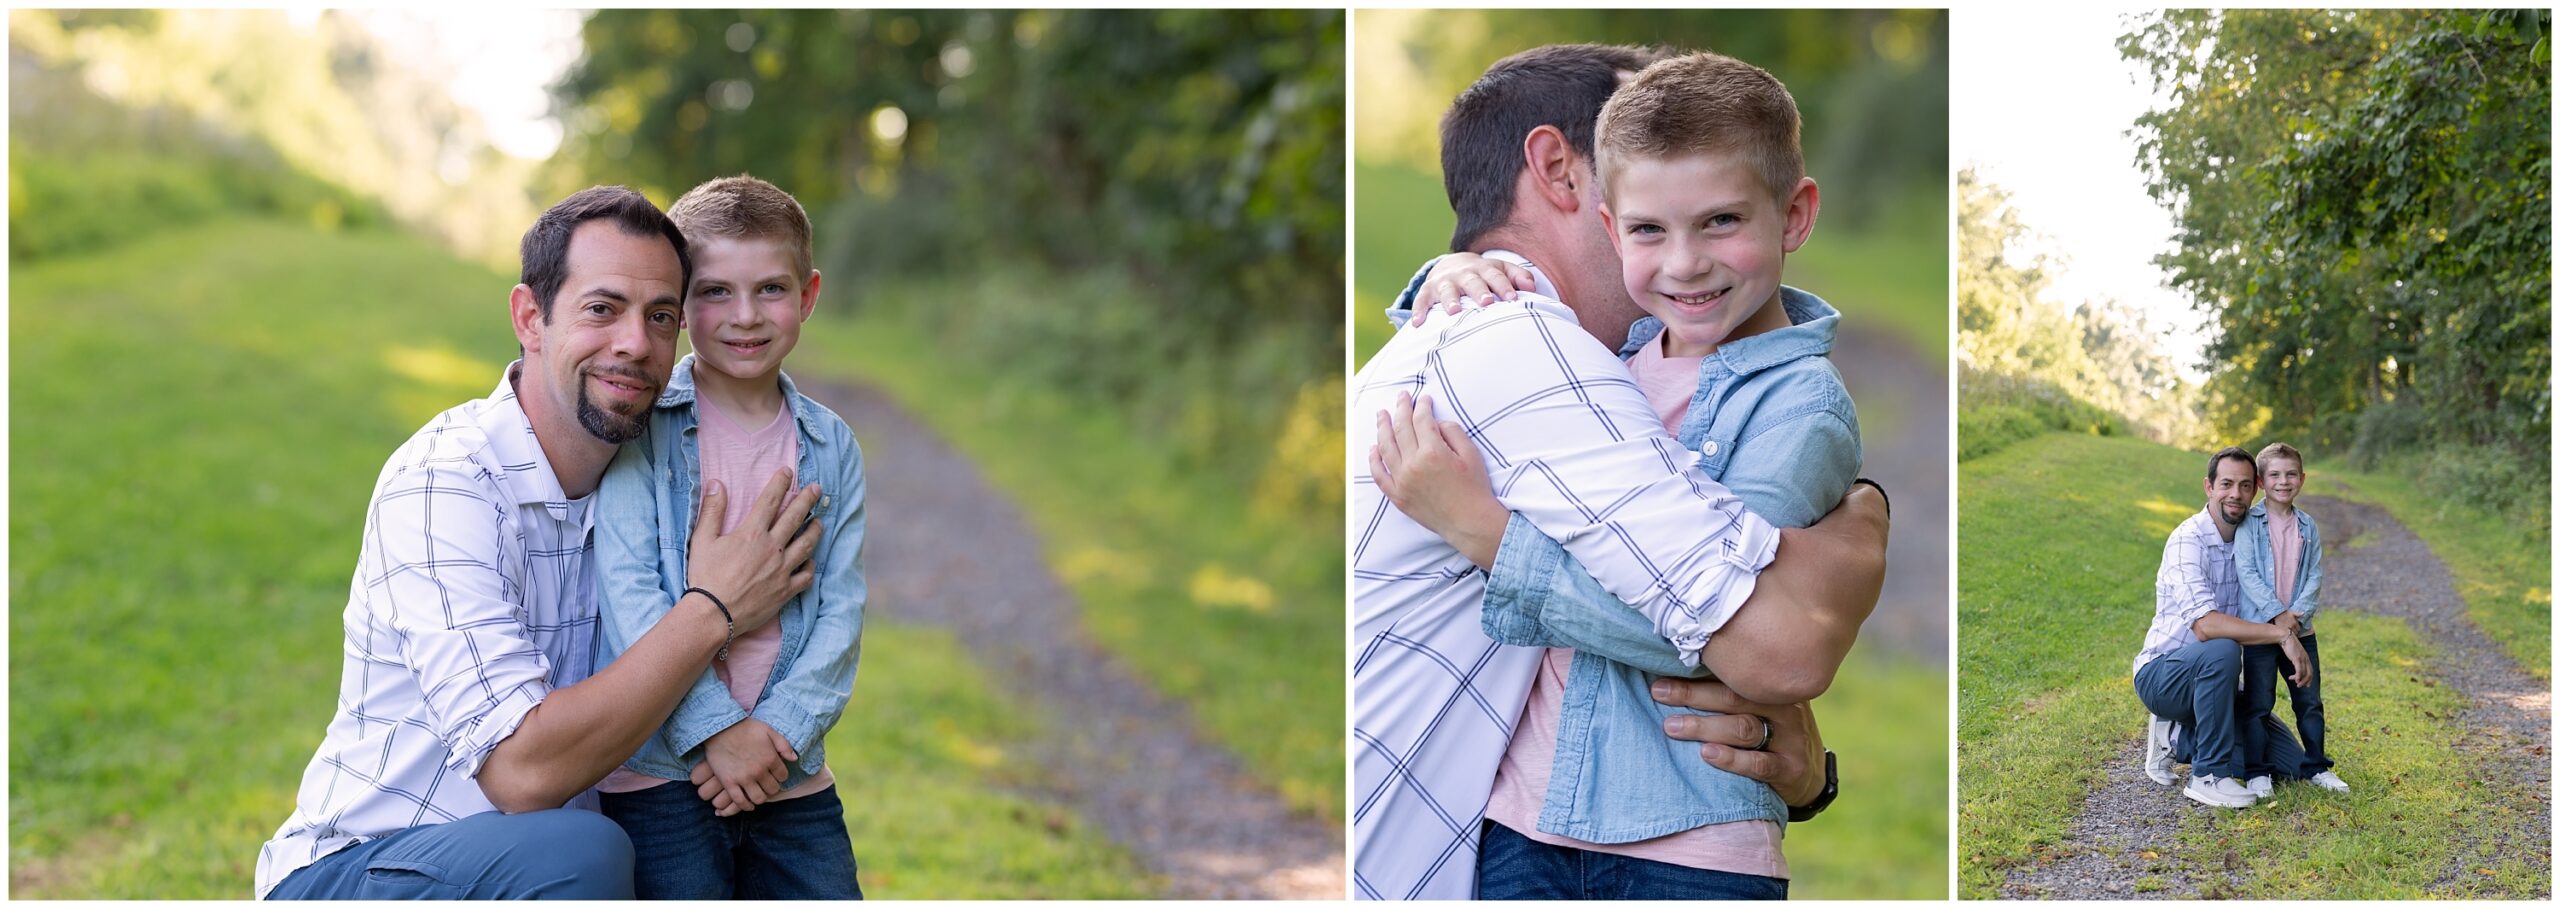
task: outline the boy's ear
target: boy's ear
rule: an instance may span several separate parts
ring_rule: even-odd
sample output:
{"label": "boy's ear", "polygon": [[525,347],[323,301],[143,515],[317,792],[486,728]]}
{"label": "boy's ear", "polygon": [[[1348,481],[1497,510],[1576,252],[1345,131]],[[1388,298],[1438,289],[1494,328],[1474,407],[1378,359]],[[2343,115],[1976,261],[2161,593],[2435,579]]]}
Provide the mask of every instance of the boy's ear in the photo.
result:
{"label": "boy's ear", "polygon": [[511,324],[521,347],[526,353],[540,350],[542,315],[533,291],[528,285],[519,284],[514,286],[509,297]]}
{"label": "boy's ear", "polygon": [[1820,206],[1820,193],[1816,183],[1810,176],[1801,179],[1786,201],[1786,228],[1783,240],[1783,252],[1794,253],[1808,240],[1817,219]]}
{"label": "boy's ear", "polygon": [[799,317],[802,322],[806,322],[812,315],[820,292],[822,276],[819,270],[812,268],[808,274],[805,281],[799,308]]}
{"label": "boy's ear", "polygon": [[1608,203],[1604,201],[1598,207],[1598,212],[1613,249],[1623,258],[1624,254],[1621,244],[1620,232],[1615,228],[1614,215]]}

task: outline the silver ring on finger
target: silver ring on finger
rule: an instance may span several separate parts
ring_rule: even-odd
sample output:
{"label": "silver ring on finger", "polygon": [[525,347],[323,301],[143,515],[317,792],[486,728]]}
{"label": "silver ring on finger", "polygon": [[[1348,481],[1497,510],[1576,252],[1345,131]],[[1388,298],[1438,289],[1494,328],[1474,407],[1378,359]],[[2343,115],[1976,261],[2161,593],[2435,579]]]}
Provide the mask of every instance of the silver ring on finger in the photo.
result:
{"label": "silver ring on finger", "polygon": [[1770,743],[1773,736],[1773,726],[1766,717],[1754,717],[1760,720],[1762,727],[1762,735],[1757,744],[1752,746],[1747,750],[1760,751],[1765,751]]}

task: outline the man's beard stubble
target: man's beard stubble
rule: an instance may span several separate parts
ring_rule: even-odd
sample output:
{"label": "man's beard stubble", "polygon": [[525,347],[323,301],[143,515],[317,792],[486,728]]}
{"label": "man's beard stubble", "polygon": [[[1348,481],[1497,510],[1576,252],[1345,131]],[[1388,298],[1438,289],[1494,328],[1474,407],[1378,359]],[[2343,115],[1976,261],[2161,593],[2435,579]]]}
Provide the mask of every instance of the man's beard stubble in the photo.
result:
{"label": "man's beard stubble", "polygon": [[576,403],[579,422],[592,436],[606,443],[618,445],[638,437],[645,431],[648,408],[645,404],[641,413],[636,415],[621,414],[597,406],[591,400],[583,383],[581,383]]}

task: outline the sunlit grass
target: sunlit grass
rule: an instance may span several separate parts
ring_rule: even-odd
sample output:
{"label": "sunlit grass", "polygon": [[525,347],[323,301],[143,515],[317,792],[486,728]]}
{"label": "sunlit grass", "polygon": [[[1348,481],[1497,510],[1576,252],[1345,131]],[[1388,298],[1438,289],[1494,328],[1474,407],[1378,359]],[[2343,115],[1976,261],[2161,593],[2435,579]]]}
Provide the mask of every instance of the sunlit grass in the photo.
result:
{"label": "sunlit grass", "polygon": [[[2134,439],[2046,433],[1959,466],[1959,896],[1985,899],[2040,846],[2060,844],[2101,770],[2141,734],[2144,713],[2130,686],[2130,665],[2153,611],[2153,580],[2167,533],[2202,505],[2198,455]],[[2343,609],[2322,614],[2324,687],[2329,710],[2329,750],[2356,791],[2339,797],[2298,785],[2282,787],[2273,803],[2208,818],[2166,858],[2213,870],[2238,861],[2248,882],[2235,897],[2315,899],[2541,895],[2548,890],[2548,847],[2513,843],[2503,855],[2470,854],[2462,829],[2515,827],[2536,806],[2494,803],[2479,786],[2475,759],[2453,751],[2445,727],[2461,698],[2429,673],[2437,658],[2403,621]],[[2443,890],[2431,886],[2439,871],[2456,860],[2497,870]],[[2159,798],[2183,800],[2165,788]]]}
{"label": "sunlit grass", "polygon": [[[433,410],[488,393],[515,349],[503,315],[511,278],[457,261],[419,240],[379,234],[329,235],[278,223],[234,221],[168,233],[102,254],[11,270],[10,852],[13,896],[24,898],[246,899],[258,849],[291,812],[296,785],[329,717],[339,674],[339,627],[367,495],[385,457]],[[1034,762],[986,746],[1027,737],[1040,718],[1001,696],[1000,677],[941,633],[871,621],[855,700],[829,741],[866,887],[874,896],[1120,898],[1150,891],[1134,862],[1074,815],[1015,792],[1040,771]]]}

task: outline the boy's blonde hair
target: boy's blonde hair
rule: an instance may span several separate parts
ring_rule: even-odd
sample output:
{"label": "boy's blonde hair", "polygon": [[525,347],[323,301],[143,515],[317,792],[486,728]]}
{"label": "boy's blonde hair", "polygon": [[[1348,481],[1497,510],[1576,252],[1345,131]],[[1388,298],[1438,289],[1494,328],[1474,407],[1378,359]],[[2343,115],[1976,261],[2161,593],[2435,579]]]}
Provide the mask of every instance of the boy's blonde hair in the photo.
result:
{"label": "boy's blonde hair", "polygon": [[1799,110],[1785,86],[1761,68],[1720,54],[1699,52],[1657,61],[1616,92],[1604,108],[1598,122],[1596,168],[1604,190],[1614,200],[1613,171],[1628,159],[1667,159],[1702,154],[1742,154],[1779,204],[1783,207],[1804,175]]}
{"label": "boy's blonde hair", "polygon": [[812,226],[804,210],[793,196],[764,180],[744,174],[707,181],[684,194],[666,212],[690,242],[709,236],[733,239],[764,239],[782,243],[791,252],[794,278],[805,279],[812,268]]}
{"label": "boy's blonde hair", "polygon": [[2299,469],[2306,463],[2301,454],[2294,447],[2282,442],[2274,442],[2262,448],[2256,458],[2258,468],[2262,474],[2266,471],[2268,462],[2279,458],[2291,460]]}

